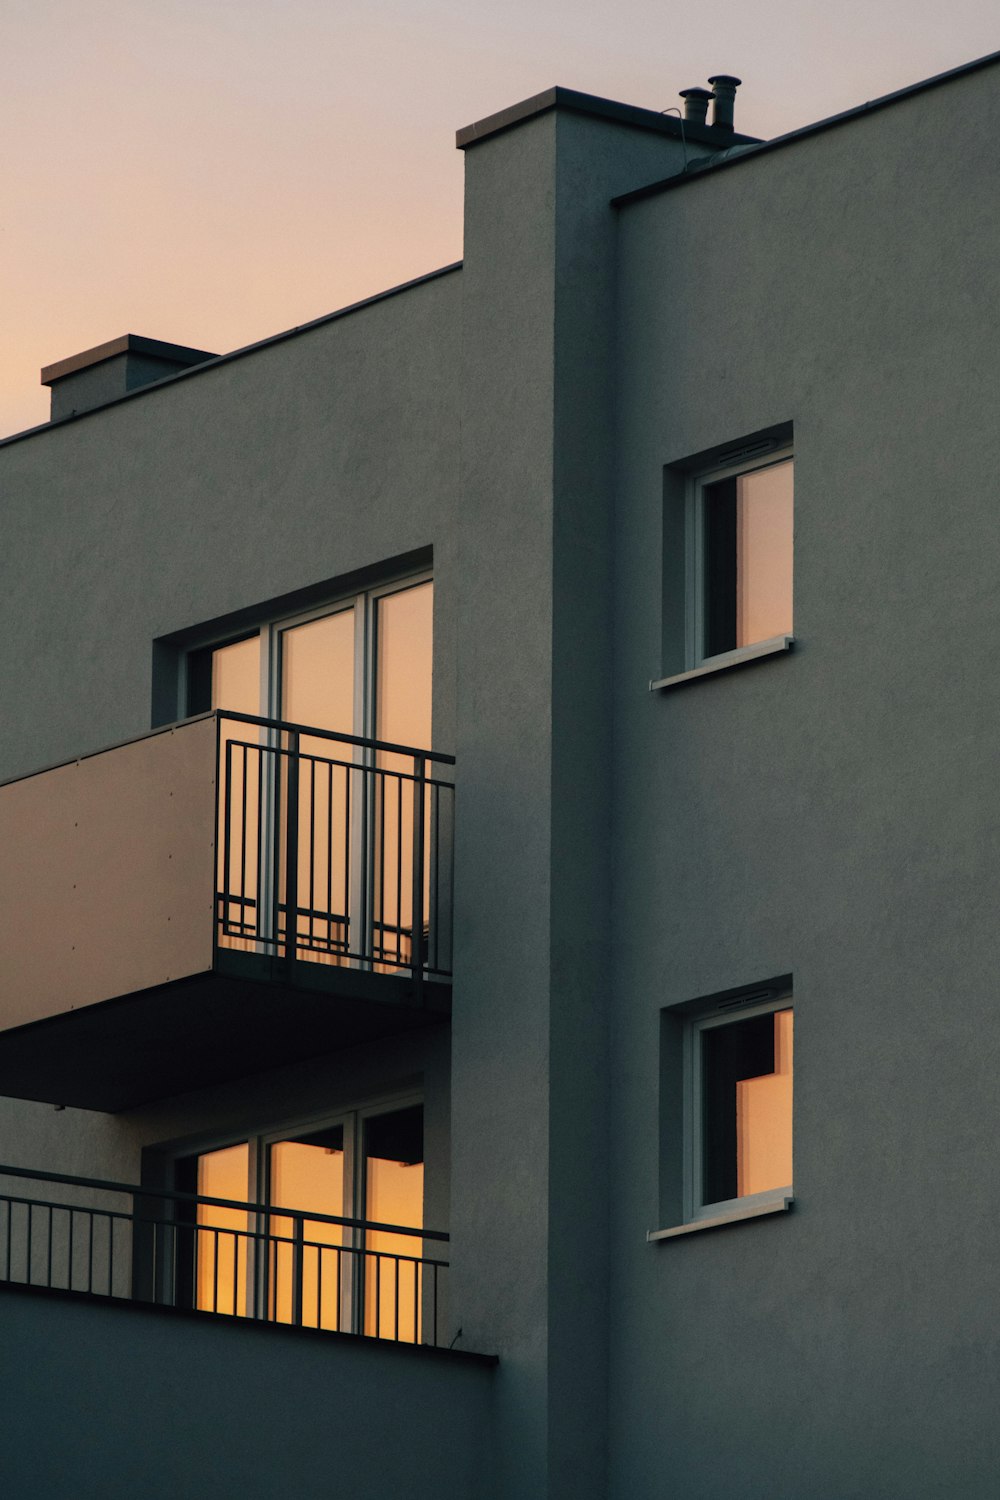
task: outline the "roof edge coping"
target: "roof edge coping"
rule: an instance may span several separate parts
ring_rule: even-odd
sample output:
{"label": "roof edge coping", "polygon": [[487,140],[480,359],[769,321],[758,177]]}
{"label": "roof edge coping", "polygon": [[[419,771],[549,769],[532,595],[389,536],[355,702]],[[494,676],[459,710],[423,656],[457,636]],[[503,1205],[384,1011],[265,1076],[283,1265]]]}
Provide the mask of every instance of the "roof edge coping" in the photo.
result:
{"label": "roof edge coping", "polygon": [[667,113],[622,103],[559,86],[555,86],[538,94],[462,128],[456,132],[456,149],[465,149],[485,139],[554,109],[559,109],[606,119],[670,136],[678,140],[723,147],[736,144],[758,144],[758,138],[711,126],[698,126]]}
{"label": "roof edge coping", "polygon": [[133,353],[168,360],[176,364],[191,365],[217,358],[215,353],[129,333],[41,368],[41,383],[48,386],[67,376],[122,354]]}
{"label": "roof edge coping", "polygon": [[724,150],[718,156],[691,163],[687,170],[617,196],[610,201],[617,208],[704,177],[722,169],[759,156],[877,112],[912,97],[1000,63],[1000,51],[996,51],[859,105],[768,140],[733,140],[729,145],[742,145],[744,149],[730,155]]}

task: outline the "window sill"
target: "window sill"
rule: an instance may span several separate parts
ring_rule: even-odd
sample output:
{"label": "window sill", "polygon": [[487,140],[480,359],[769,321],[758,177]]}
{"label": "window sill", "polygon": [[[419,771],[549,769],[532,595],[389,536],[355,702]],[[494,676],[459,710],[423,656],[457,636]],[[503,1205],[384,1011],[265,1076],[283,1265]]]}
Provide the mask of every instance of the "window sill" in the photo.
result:
{"label": "window sill", "polygon": [[716,1216],[698,1219],[682,1225],[647,1232],[646,1240],[650,1243],[680,1236],[699,1231],[721,1227],[734,1223],[790,1210],[794,1202],[792,1196],[785,1196],[772,1202],[728,1210]]}
{"label": "window sill", "polygon": [[789,651],[795,642],[792,635],[783,635],[709,658],[698,666],[649,683],[650,691],[667,689],[774,654]]}

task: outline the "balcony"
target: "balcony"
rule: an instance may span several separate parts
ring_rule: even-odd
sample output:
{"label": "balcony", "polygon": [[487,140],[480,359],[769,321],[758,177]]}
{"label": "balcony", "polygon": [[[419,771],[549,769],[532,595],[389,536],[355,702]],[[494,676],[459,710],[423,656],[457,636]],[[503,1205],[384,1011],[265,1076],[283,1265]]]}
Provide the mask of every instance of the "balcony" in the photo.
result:
{"label": "balcony", "polygon": [[450,1010],[453,784],[438,773],[451,757],[251,716],[216,712],[0,787],[0,1094],[112,1111],[446,1019]]}
{"label": "balcony", "polygon": [[0,1195],[0,1283],[114,1299],[433,1347],[447,1347],[447,1234],[429,1230],[75,1176],[0,1166],[0,1177],[11,1183]]}

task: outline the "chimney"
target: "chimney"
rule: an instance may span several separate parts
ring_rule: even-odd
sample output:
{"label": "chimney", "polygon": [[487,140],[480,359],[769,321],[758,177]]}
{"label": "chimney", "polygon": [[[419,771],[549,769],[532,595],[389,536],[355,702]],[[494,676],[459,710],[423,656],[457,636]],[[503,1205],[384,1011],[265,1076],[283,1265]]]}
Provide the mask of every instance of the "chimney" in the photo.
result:
{"label": "chimney", "polygon": [[684,122],[703,127],[707,121],[708,104],[716,97],[710,90],[698,87],[694,87],[680,91],[680,96],[684,101]]}
{"label": "chimney", "polygon": [[712,124],[715,128],[732,132],[734,128],[734,102],[736,90],[743,80],[730,75],[715,75],[707,81],[713,86],[715,100]]}
{"label": "chimney", "polygon": [[131,334],[126,335],[44,368],[41,372],[41,383],[51,388],[50,420],[54,421],[91,410],[108,403],[139,387],[164,379],[194,365],[216,358],[213,353],[176,345]]}

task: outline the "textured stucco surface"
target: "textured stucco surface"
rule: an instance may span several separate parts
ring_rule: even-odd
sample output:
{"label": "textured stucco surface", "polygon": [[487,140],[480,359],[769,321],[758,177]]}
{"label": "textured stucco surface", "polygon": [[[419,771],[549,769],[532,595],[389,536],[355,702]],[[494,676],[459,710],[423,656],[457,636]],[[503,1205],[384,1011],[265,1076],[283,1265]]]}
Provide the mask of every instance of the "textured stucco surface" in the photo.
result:
{"label": "textured stucco surface", "polygon": [[[613,1182],[612,1496],[676,1493],[687,1500],[987,1496],[996,1489],[998,1360],[991,1314],[997,1278],[995,1122],[997,1108],[1000,827],[996,766],[1000,705],[992,688],[1000,604],[996,587],[999,352],[981,333],[999,306],[996,151],[1000,90],[994,69],[622,210],[619,273],[619,447],[616,579],[616,764],[631,771],[616,782]],[[643,1230],[658,1226],[657,1035],[660,1007],[792,972],[796,1017],[795,1212],[661,1245],[643,1244]],[[659,696],[644,691],[659,669],[663,466],[789,420],[795,442],[795,652]]]}
{"label": "textured stucco surface", "polygon": [[0,1485],[6,1494],[52,1500],[71,1495],[129,1500],[140,1494],[156,1500],[210,1493],[224,1500],[284,1500],[291,1495],[306,1500],[341,1493],[355,1500],[381,1500],[390,1495],[416,1500],[484,1500],[489,1494],[493,1368],[463,1358],[265,1327],[247,1328],[202,1316],[178,1318],[133,1307],[46,1298],[0,1289],[4,1332],[0,1361],[0,1383],[8,1435],[0,1450]]}

